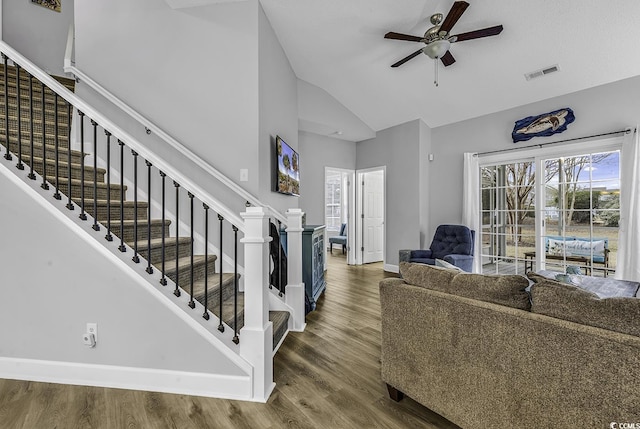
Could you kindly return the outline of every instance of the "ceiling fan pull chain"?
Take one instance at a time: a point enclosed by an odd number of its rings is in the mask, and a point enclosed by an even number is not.
[[[435,71],[434,72],[434,83],[437,88],[438,86],[438,62],[437,57],[436,60],[434,62]]]

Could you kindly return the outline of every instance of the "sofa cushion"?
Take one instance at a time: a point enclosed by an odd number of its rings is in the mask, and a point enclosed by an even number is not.
[[[455,271],[433,265],[429,265],[417,263],[400,262],[400,272],[402,277],[406,283],[413,285],[446,292],[449,284],[457,272]]]
[[[640,300],[633,297],[614,297],[600,299],[596,294],[572,285],[546,279],[540,279],[531,288],[532,302],[532,312],[587,325],[636,336],[640,336]]]
[[[529,284],[528,280],[524,277],[519,275],[489,275],[465,273],[450,269],[429,265],[405,263],[400,263],[400,272],[406,283],[417,286],[465,297],[525,310],[530,310],[529,294],[525,290]]]
[[[531,306],[529,295],[526,289],[530,284],[526,277],[519,275],[496,275],[465,273],[459,273],[454,278],[449,286],[448,292],[457,295],[480,300],[523,310],[529,310]]]

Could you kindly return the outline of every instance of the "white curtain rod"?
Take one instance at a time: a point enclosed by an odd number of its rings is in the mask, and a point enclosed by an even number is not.
[[[627,128],[627,129],[592,135],[561,140],[557,141],[524,146],[515,147],[511,148],[476,153],[475,156],[480,156],[492,154],[499,153],[522,150],[534,148],[541,148],[545,146],[574,141],[588,139],[605,136],[625,133],[626,134],[632,132],[631,128]],[[637,129],[632,130],[636,133]]]

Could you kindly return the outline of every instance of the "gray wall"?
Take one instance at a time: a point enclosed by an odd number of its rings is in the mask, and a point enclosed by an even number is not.
[[[432,148],[435,159],[429,164],[430,196],[430,218],[428,222],[432,232],[439,224],[461,222],[462,215],[463,161],[462,154],[466,152],[478,152],[505,149],[596,134],[633,127],[640,121],[640,77],[632,78],[523,106],[505,111],[432,129]],[[567,131],[554,136],[534,139],[514,145],[511,139],[511,133],[516,120],[529,116],[545,113],[564,107],[573,108],[576,118],[575,122],[569,125]]]
[[[259,12],[259,134],[258,142],[259,197],[262,202],[270,205],[281,212],[298,207],[298,198],[277,193],[273,191],[273,186],[275,162],[274,157],[276,135],[280,136],[295,150],[299,152],[298,135],[298,108],[297,79],[285,54],[261,6]]]
[[[239,181],[240,168],[249,169],[249,181],[240,184],[257,197],[259,189],[258,123],[259,118],[258,93],[258,1],[254,0],[173,10],[162,0],[113,0],[102,2],[90,0],[76,0],[75,9],[76,44],[76,65],[84,72],[162,128],[230,178]]]
[[[3,295],[0,304],[0,356],[5,357],[176,370],[243,375],[241,371],[209,342],[175,313],[168,311],[164,300],[149,293],[139,280],[139,275],[130,268],[122,269],[121,264],[105,258],[104,253],[95,247],[103,244],[89,244],[73,231],[74,227],[65,224],[51,215],[50,191],[44,196],[32,196],[33,191],[18,187],[0,171],[0,186],[3,190],[3,197],[0,201],[0,223],[12,226],[3,230],[3,242],[12,244],[0,246],[0,258],[3,268],[2,275]],[[82,337],[87,322],[98,322],[98,344],[93,350],[82,344]],[[188,368],[184,367],[186,355],[189,357]],[[169,305],[186,305],[186,297],[184,302]],[[104,234],[104,230],[99,233],[100,240]]]
[[[48,9],[33,3],[29,0],[3,0],[2,5],[2,36],[4,41],[48,73],[56,75],[64,75],[63,65],[68,29],[74,18],[74,0],[66,0],[62,2],[62,9],[60,13]]]
[[[302,131],[299,134],[301,185],[300,207],[306,214],[306,224],[325,224],[324,192],[325,188],[325,167],[329,167],[356,170],[356,143],[349,142]]]
[[[431,129],[422,121],[420,121],[419,162],[420,166],[419,179],[419,194],[418,194],[420,209],[420,249],[426,248],[430,245],[432,238],[429,228],[430,210],[429,204],[430,198],[430,186],[431,184],[429,174],[430,169],[429,166],[432,161],[429,161],[429,155],[432,154],[432,144]]]
[[[356,143],[356,169],[364,169],[382,166],[386,166],[386,234],[385,238],[386,264],[398,265],[398,251],[405,248],[412,249],[418,248],[420,244],[420,172],[420,163],[419,156],[420,152],[421,132],[425,130],[420,119],[377,132],[376,138]]]
[[[276,135],[280,135],[297,150],[297,79],[267,18],[257,0],[171,10],[163,0],[145,0],[134,2],[115,0],[98,6],[91,1],[77,0],[76,13],[77,67],[86,73],[140,112],[221,172],[264,202],[283,212],[298,205],[298,200],[272,192],[272,147]],[[92,103],[107,111],[115,122],[180,169],[234,210],[242,211],[244,203],[184,157],[153,136],[145,136],[141,127],[120,113],[81,83],[77,91]],[[248,169],[248,181],[240,182],[240,169]],[[118,23],[117,37],[106,37],[114,31],[110,20]]]

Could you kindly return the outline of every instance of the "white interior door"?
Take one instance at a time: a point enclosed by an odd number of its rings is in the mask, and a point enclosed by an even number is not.
[[[383,170],[378,170],[369,172],[363,174],[362,189],[362,205],[363,209],[362,218],[363,243],[362,248],[362,259],[363,263],[367,263],[383,261],[384,235],[384,174]]]

